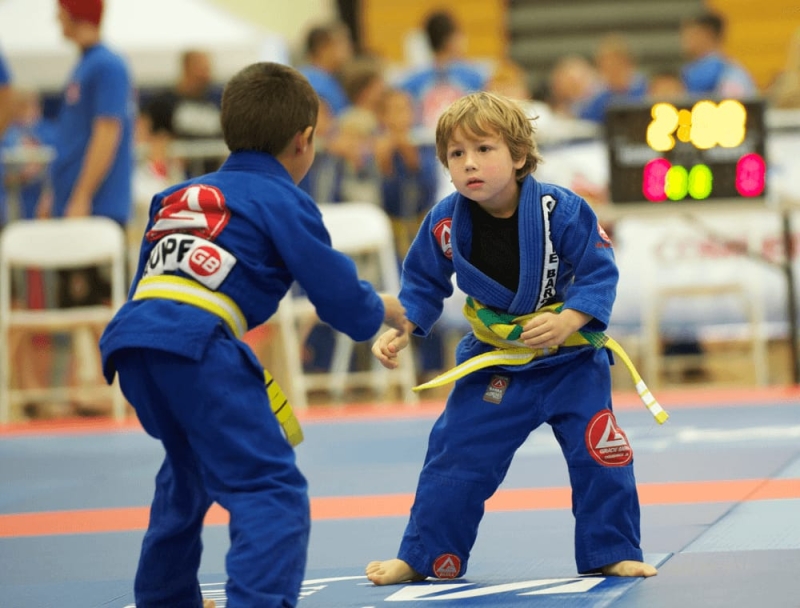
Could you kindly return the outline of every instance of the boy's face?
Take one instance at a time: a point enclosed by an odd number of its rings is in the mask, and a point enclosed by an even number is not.
[[[524,165],[526,159],[514,160],[506,143],[499,133],[492,131],[487,135],[482,136],[456,129],[447,147],[447,164],[454,186],[459,193],[477,203],[486,211],[496,217],[510,217],[516,209],[518,204],[519,188],[515,172]]]

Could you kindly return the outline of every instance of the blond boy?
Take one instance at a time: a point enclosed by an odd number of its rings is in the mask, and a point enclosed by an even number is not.
[[[366,568],[367,577],[378,586],[431,577],[450,579],[464,575],[486,502],[502,482],[515,452],[532,430],[547,422],[552,428],[568,463],[576,522],[575,553],[578,572],[622,576],[653,576],[657,569],[644,563],[639,545],[639,506],[633,471],[632,449],[612,413],[609,352],[574,339],[578,330],[603,332],[608,324],[619,276],[610,242],[587,203],[571,191],[535,180],[531,174],[541,160],[528,117],[515,102],[485,91],[465,96],[451,105],[439,119],[436,132],[437,156],[450,172],[456,192],[439,202],[428,214],[405,259],[400,297],[410,322],[405,333],[389,329],[374,343],[373,352],[385,367],[394,368],[411,331],[424,337],[441,314],[444,299],[452,293],[451,278],[455,272],[458,286],[469,296],[464,310],[474,329],[458,345],[456,356],[459,363],[478,356],[491,365],[457,379],[444,411],[432,429],[411,515],[396,559],[372,562]],[[510,342],[519,347],[513,357],[507,349]]]

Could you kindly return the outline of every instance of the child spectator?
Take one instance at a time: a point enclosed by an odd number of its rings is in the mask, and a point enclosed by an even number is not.
[[[386,91],[381,101],[379,115],[381,130],[375,146],[375,158],[381,177],[383,207],[392,220],[396,245],[399,257],[403,258],[419,228],[422,218],[434,204],[437,189],[438,169],[434,146],[422,144],[414,139],[414,113],[413,102],[409,94],[400,89],[393,88]]]

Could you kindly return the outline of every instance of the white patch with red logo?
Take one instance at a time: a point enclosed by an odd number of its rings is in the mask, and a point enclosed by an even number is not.
[[[585,440],[587,448],[592,457],[600,464],[604,466],[624,466],[631,462],[633,455],[633,451],[624,432],[618,427],[613,413],[609,410],[601,410],[591,419],[587,426],[585,434]]]
[[[213,241],[226,226],[230,218],[230,211],[226,206],[225,199],[221,191],[214,186],[199,184],[183,188],[165,197],[161,203],[162,207],[155,216],[153,226],[146,234],[147,241],[153,242],[166,235],[179,232],[189,234]]]
[[[447,259],[452,259],[453,255],[452,252],[451,235],[452,219],[448,217],[441,220],[434,226],[433,233],[436,238],[443,253]]]
[[[145,266],[143,276],[153,276],[160,275],[165,272],[179,270],[190,276],[198,282],[212,290],[216,290],[238,260],[231,253],[211,242],[198,237],[182,234],[173,234],[164,237],[155,245]]]
[[[510,379],[506,376],[497,375],[493,375],[487,387],[482,400],[498,404],[502,401],[504,395],[508,387]]]
[[[441,555],[434,561],[432,569],[435,576],[441,579],[453,579],[458,577],[461,571],[461,560],[456,555],[447,553]]]

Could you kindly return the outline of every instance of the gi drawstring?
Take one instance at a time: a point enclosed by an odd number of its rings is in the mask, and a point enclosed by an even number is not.
[[[473,298],[468,296],[463,309],[464,316],[470,323],[474,335],[483,342],[494,346],[495,350],[475,356],[425,383],[413,388],[414,392],[449,384],[475,371],[492,366],[504,366],[523,365],[543,356],[554,354],[559,348],[533,349],[519,341],[524,325],[532,318],[545,312],[560,313],[564,303],[558,303],[546,306],[533,313],[521,316],[497,312],[488,308]],[[592,332],[579,330],[568,337],[562,346],[579,346],[590,345],[596,348],[606,348],[613,352],[626,366],[641,400],[659,424],[663,424],[669,416],[652,394],[638,372],[632,361],[620,344],[603,332]]]

